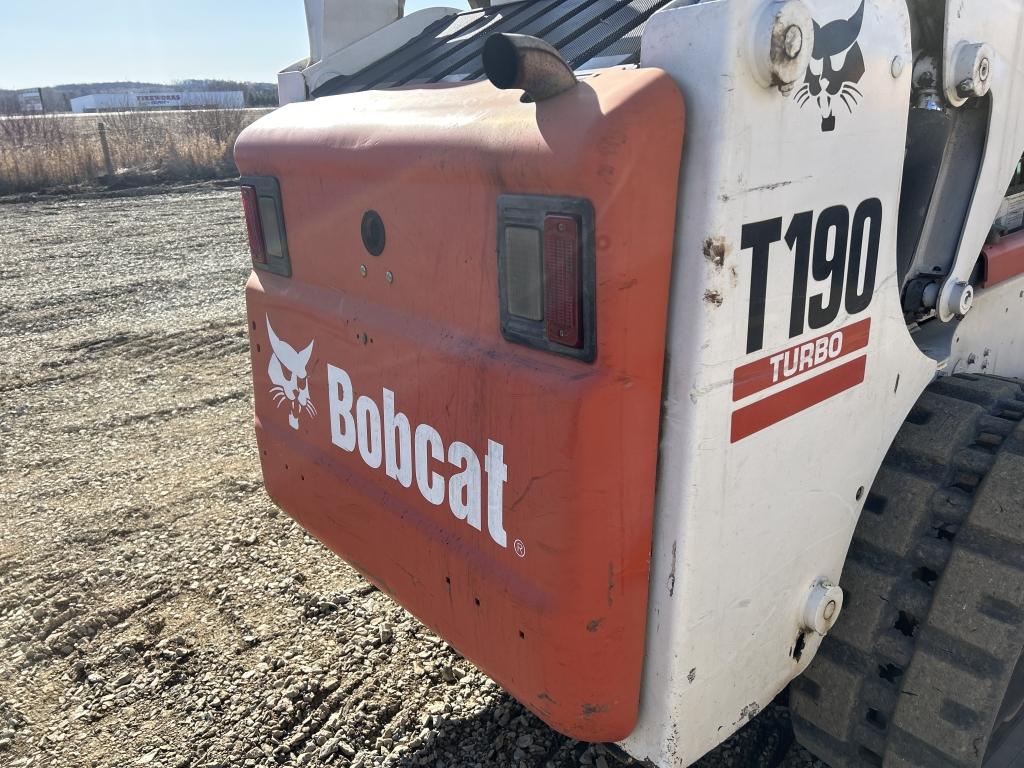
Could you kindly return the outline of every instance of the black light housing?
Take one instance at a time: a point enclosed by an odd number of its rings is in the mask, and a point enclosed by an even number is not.
[[[575,198],[505,195],[498,200],[498,260],[501,330],[506,340],[591,363],[596,357],[596,275],[593,207],[589,201]]]
[[[254,268],[287,277],[292,273],[286,235],[280,186],[276,178],[270,177],[242,177],[241,182],[241,192],[251,254]]]

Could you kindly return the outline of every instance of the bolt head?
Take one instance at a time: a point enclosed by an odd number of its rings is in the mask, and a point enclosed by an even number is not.
[[[837,605],[835,600],[830,600],[826,605],[823,611],[823,616],[826,621],[831,621],[834,617],[837,609]]]
[[[979,62],[978,73],[978,79],[984,82],[988,80],[991,70],[991,64],[989,58],[984,58]]]
[[[891,74],[894,79],[898,79],[902,74],[905,67],[905,63],[901,55],[893,58],[891,65]]]
[[[957,88],[959,94],[964,97],[969,97],[975,94],[975,82],[973,78],[967,78],[960,83]]]
[[[394,282],[394,274],[390,271],[389,270],[386,274],[386,279],[389,284]]]
[[[367,269],[366,265],[360,265],[360,266],[359,270],[362,277],[366,277],[368,273],[368,269]]]
[[[965,282],[957,282],[949,288],[942,305],[947,314],[955,316],[964,316],[973,308],[974,291],[973,287],[969,284]]]
[[[966,285],[961,294],[959,301],[959,314],[965,315],[970,311],[973,306],[974,290],[970,285]]]
[[[803,627],[807,630],[813,631],[822,636],[828,633],[837,620],[842,609],[843,601],[843,594],[840,587],[824,580],[813,586],[804,609],[803,622]]]
[[[801,53],[803,46],[803,34],[800,28],[795,25],[790,25],[786,31],[785,38],[785,52],[788,58],[794,59]]]
[[[994,49],[987,43],[971,43],[961,42],[956,48],[946,72],[947,96],[954,106],[961,106],[964,101],[973,98],[981,98],[989,93],[994,77],[993,66]]]

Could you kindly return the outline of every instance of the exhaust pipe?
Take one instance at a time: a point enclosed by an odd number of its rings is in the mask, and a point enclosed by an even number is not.
[[[503,90],[522,89],[532,101],[540,102],[558,95],[574,87],[578,82],[575,75],[558,50],[539,38],[527,35],[498,33],[489,37],[485,44],[482,55],[485,74],[494,86]]]

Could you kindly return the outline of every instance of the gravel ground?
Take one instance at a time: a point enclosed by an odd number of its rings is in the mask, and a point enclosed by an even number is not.
[[[420,624],[276,510],[263,492],[254,444],[243,300],[247,255],[237,193],[211,188],[132,198],[79,199],[0,206],[0,766],[427,766],[614,767],[620,764],[608,749],[568,741],[547,729]],[[785,708],[776,704],[699,766],[822,766],[792,743]]]

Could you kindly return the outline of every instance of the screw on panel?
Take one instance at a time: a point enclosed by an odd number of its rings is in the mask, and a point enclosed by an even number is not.
[[[368,273],[368,271],[366,265],[360,265],[359,271],[360,270],[361,277],[366,277]]]
[[[386,274],[386,279],[389,284],[390,284],[394,282],[394,276],[393,272],[389,271]]]
[[[905,64],[902,56],[895,56],[891,63],[891,74],[894,79],[900,78],[905,68]]]

